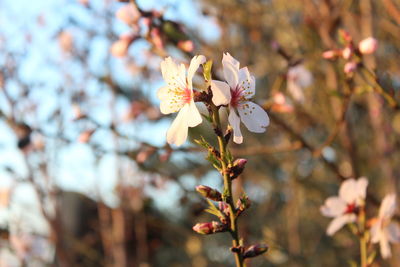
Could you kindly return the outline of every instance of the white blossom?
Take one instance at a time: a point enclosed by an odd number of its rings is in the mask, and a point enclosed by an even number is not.
[[[391,257],[391,252],[390,248],[389,243],[400,243],[400,227],[395,223],[390,221],[395,212],[396,206],[396,198],[395,194],[390,194],[385,196],[380,206],[378,218],[375,219],[373,224],[371,228],[371,239],[372,243],[380,243],[380,251],[383,258],[387,258]]]
[[[334,218],[329,225],[327,229],[327,234],[332,235],[342,228],[345,224],[355,222],[357,218],[357,214],[361,205],[363,205],[366,195],[366,190],[368,183],[367,179],[364,177],[362,177],[357,180],[353,179],[348,179],[342,183],[339,192],[339,196],[330,197],[326,199],[325,203],[321,208],[321,213],[325,216]]]
[[[310,71],[305,68],[302,64],[300,64],[290,68],[289,69],[287,73],[287,89],[294,99],[295,100],[301,103],[304,102],[304,94],[303,89],[311,85],[313,81],[313,77]]]
[[[223,65],[223,71],[226,82],[212,80],[211,84],[211,88],[213,95],[212,101],[217,106],[229,104],[230,111],[228,119],[229,123],[232,127],[234,136],[233,141],[239,144],[243,142],[243,137],[240,128],[240,121],[244,124],[249,131],[259,133],[265,132],[266,128],[269,124],[269,118],[266,112],[258,105],[249,100],[255,95],[255,77],[251,75],[246,67],[240,68],[240,63],[228,53],[223,55],[222,63]]]
[[[170,57],[161,62],[161,67],[162,75],[167,84],[167,85],[159,89],[158,96],[161,100],[160,109],[163,114],[168,114],[180,111],[167,132],[167,143],[179,146],[183,144],[187,138],[188,132],[188,127],[194,127],[198,125],[202,122],[202,118],[194,102],[193,93],[192,79],[200,64],[204,63],[206,59],[201,55],[193,57],[192,59],[186,75],[186,69],[184,64],[177,65]]]

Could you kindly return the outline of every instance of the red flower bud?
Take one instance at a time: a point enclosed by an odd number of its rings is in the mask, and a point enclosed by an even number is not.
[[[236,159],[233,163],[233,167],[232,165],[229,169],[230,173],[230,176],[231,180],[232,180],[238,177],[243,171],[247,162],[247,160],[246,159],[238,158],[240,159]]]
[[[251,202],[248,197],[247,195],[242,195],[238,200],[236,205],[237,207],[237,215],[240,215],[243,211],[247,209],[251,206]]]
[[[219,232],[223,232],[227,231],[227,225],[225,225],[215,221],[211,221],[213,222],[201,223],[197,223],[192,229],[196,232],[200,234],[205,234],[203,235],[211,234]]]
[[[243,258],[246,258],[255,257],[264,253],[268,251],[268,246],[265,244],[256,244],[258,245],[254,245],[250,246],[245,252],[244,251]]]
[[[202,195],[203,196],[209,199],[216,201],[222,201],[222,197],[220,192],[219,192],[215,189],[211,188],[207,186],[201,185],[200,185],[196,187],[196,191]]]

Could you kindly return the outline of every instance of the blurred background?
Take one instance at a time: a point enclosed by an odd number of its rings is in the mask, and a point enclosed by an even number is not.
[[[200,184],[222,189],[221,177],[204,158],[206,154],[191,141],[202,136],[213,143],[214,136],[206,122],[190,131],[189,141],[179,149],[166,144],[165,134],[175,115],[165,116],[160,113],[156,93],[164,84],[159,67],[162,59],[169,55],[187,65],[193,55],[202,54],[213,61],[214,73],[221,74],[222,52],[229,52],[256,76],[256,102],[267,110],[272,122],[265,134],[254,134],[244,130],[244,145],[231,145],[233,156],[248,159],[247,168],[234,184],[236,197],[244,190],[254,204],[239,221],[241,234],[249,244],[261,241],[270,245],[270,252],[249,262],[248,266],[346,266],[359,255],[358,243],[345,227],[332,238],[324,234],[330,220],[320,215],[320,207],[328,196],[335,195],[344,178],[366,176],[369,181],[368,215],[374,216],[384,194],[399,191],[400,163],[400,112],[397,105],[390,105],[383,93],[400,102],[400,0],[294,0],[290,1],[274,0],[145,0],[131,1],[95,0],[62,0],[54,1],[0,0],[0,266],[172,266],[233,266],[229,234],[200,236],[190,229],[195,223],[209,221],[213,218],[202,211],[207,204],[193,189]],[[375,73],[384,91],[379,93],[358,74],[344,74],[344,60],[328,61],[321,56],[325,50],[342,48],[338,29],[347,29],[355,43],[372,35],[379,40],[377,53],[364,57],[364,64]],[[400,266],[399,246],[393,246],[393,257],[385,262],[378,256],[374,266]]]

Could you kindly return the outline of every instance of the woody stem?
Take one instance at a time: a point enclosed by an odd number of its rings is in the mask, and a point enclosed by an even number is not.
[[[230,221],[230,230],[232,237],[232,241],[233,247],[238,247],[240,244],[240,240],[238,230],[237,220],[236,213],[236,209],[234,203],[232,192],[232,182],[229,176],[228,170],[228,166],[232,163],[227,154],[227,143],[222,133],[220,119],[218,109],[213,103],[211,103],[212,121],[214,129],[217,134],[217,138],[221,157],[220,161],[222,169],[223,178],[224,184],[224,192],[227,203],[229,207]],[[244,267],[244,261],[242,253],[239,250],[238,252],[234,252],[236,264],[237,267]]]

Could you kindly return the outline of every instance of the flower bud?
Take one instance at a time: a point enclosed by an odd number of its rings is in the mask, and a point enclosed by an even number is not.
[[[377,49],[378,45],[378,42],[375,38],[371,37],[370,37],[365,39],[360,42],[358,47],[360,52],[360,53],[365,54],[370,54],[374,53]]]
[[[357,68],[357,64],[354,62],[347,62],[344,67],[344,71],[346,74],[350,74],[354,73],[354,72]]]
[[[229,171],[230,171],[230,177],[232,180],[238,177],[243,171],[248,160],[240,158],[238,159],[237,159],[233,162],[233,166],[231,167]]]
[[[187,40],[183,41],[179,41],[177,45],[182,51],[187,52],[192,52],[194,49],[194,45],[192,41],[190,40]]]
[[[337,57],[338,55],[337,51],[333,50],[329,50],[324,52],[323,51],[322,57],[326,59],[333,59]]]
[[[268,251],[268,246],[265,244],[256,244],[258,245],[254,245],[250,246],[245,252],[244,251],[243,258],[246,258],[255,257],[264,253]]]
[[[210,222],[204,223],[197,223],[192,229],[196,232],[200,234],[205,234],[203,235],[211,234],[219,232],[223,232],[227,231],[227,226],[218,222],[214,221]]]
[[[83,132],[79,135],[78,140],[78,142],[83,143],[88,143],[90,140],[95,131],[96,130],[88,130]]]
[[[201,185],[200,185],[196,187],[196,191],[202,195],[203,196],[209,199],[216,201],[222,201],[222,197],[220,192],[219,192],[215,189],[211,188],[207,186]]]
[[[351,58],[349,57],[351,57],[353,52],[351,48],[349,47],[347,47],[343,49],[342,52],[342,57],[347,60]]]
[[[222,202],[222,201],[218,203],[219,206],[218,207],[221,212],[228,217],[230,216],[229,207],[229,206],[226,202]]]
[[[116,13],[116,17],[125,23],[129,25],[136,23],[139,19],[140,18],[140,14],[138,10],[132,5],[131,4],[127,4],[120,8]]]
[[[349,43],[352,42],[352,37],[349,32],[346,31],[342,29],[340,29],[339,32],[339,36],[345,43]]]
[[[251,202],[248,197],[247,195],[242,195],[238,200],[236,205],[237,207],[237,215],[241,215],[240,214],[251,206]]]
[[[123,57],[127,55],[128,49],[130,45],[133,41],[135,38],[133,35],[129,34],[123,34],[125,35],[121,35],[119,40],[113,43],[110,49],[111,53],[114,57]]]

